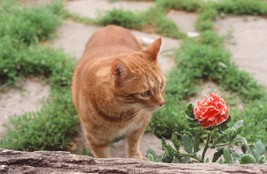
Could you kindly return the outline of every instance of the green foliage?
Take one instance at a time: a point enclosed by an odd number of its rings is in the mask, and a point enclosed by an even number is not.
[[[226,69],[230,62],[230,54],[225,49],[217,48],[212,46],[200,44],[193,41],[188,40],[180,49],[179,53],[178,51],[177,57],[179,57],[178,64],[182,72],[188,74],[189,77],[193,77],[195,79],[206,79],[221,80],[223,75],[226,71]]]
[[[164,13],[165,13],[164,9],[157,7],[151,7],[149,10],[145,11],[142,15],[142,19],[144,20],[144,24],[143,28],[145,29],[145,27],[151,25],[155,28],[156,32],[168,37],[176,38],[180,38],[184,36],[179,30],[176,25],[176,24],[166,17]]]
[[[227,70],[227,72],[224,79],[225,79],[222,84],[225,88],[230,90],[236,92],[244,98],[244,100],[256,100],[261,99],[264,94],[264,90],[262,86],[260,86],[256,80],[252,78],[252,76],[245,72],[240,70],[236,65],[231,65]]]
[[[25,114],[19,117],[14,117],[7,126],[7,133],[0,142],[0,147],[22,150],[26,150],[30,151],[37,150],[61,150],[66,149],[70,140],[78,128],[78,118],[71,101],[70,90],[71,77],[75,65],[74,61],[65,54],[47,47],[35,45],[37,42],[49,39],[53,30],[57,27],[60,22],[63,5],[59,1],[49,5],[36,8],[19,8],[14,1],[3,0],[0,4],[0,18],[1,22],[0,29],[0,86],[1,89],[8,85],[14,85],[16,80],[23,78],[30,75],[47,77],[51,88],[51,94],[49,100],[46,101],[40,111]]]
[[[217,15],[217,11],[214,9],[209,7],[205,7],[207,8],[202,9],[200,13],[197,18],[197,20],[195,24],[196,29],[200,31],[212,30],[214,27],[214,20],[215,20]]]
[[[121,26],[132,29],[139,29],[142,27],[143,23],[143,21],[140,15],[135,15],[133,12],[119,9],[117,9],[116,8],[109,11],[108,11],[99,17],[97,24],[101,25],[105,25],[112,24]]]
[[[256,141],[260,140],[266,144],[267,142],[266,129],[267,131],[267,118],[266,120],[267,112],[267,99],[266,95],[263,99],[254,101],[249,103],[244,109],[243,119],[244,119],[246,125],[243,130],[243,134],[242,135],[247,137],[248,139],[252,141]]]
[[[195,11],[199,10],[203,6],[203,2],[198,0],[157,0],[158,5],[168,9],[184,10],[187,11]]]
[[[67,147],[70,140],[78,128],[78,118],[77,116],[71,100],[70,89],[69,90],[72,73],[74,68],[74,62],[70,59],[66,59],[66,55],[60,52],[47,48],[32,46],[20,52],[19,56],[10,64],[10,61],[4,61],[3,68],[8,69],[6,72],[8,82],[13,84],[17,78],[32,75],[40,75],[49,77],[48,81],[50,82],[52,89],[51,98],[44,105],[40,111],[32,113],[27,113],[19,117],[14,117],[8,125],[7,133],[0,144],[1,147],[14,149],[31,151],[36,150],[62,150]],[[0,72],[4,72],[4,70],[0,68]]]
[[[200,134],[204,132],[197,127],[189,127],[190,123],[185,119],[183,110],[186,106],[188,96],[191,96],[196,93],[195,83],[198,79],[215,81],[225,89],[239,95],[244,103],[251,103],[243,108],[247,108],[244,113],[238,112],[233,115],[234,120],[243,119],[246,124],[246,127],[243,135],[247,136],[249,140],[253,140],[255,141],[261,139],[264,143],[267,142],[264,136],[266,132],[266,106],[262,103],[266,103],[266,99],[264,99],[264,91],[249,74],[239,70],[239,68],[230,61],[230,54],[224,49],[220,47],[220,37],[212,31],[205,31],[200,37],[199,41],[187,40],[180,48],[177,53],[177,68],[169,74],[165,92],[166,104],[159,112],[155,113],[153,118],[149,126],[149,130],[159,137],[171,138],[172,132],[181,137],[183,132],[189,132],[193,134],[200,133]],[[259,132],[256,137],[253,132]]]
[[[210,148],[218,150],[213,154],[212,162],[228,163],[231,164],[238,162],[241,164],[251,163],[264,164],[265,162],[265,158],[264,154],[265,150],[265,146],[259,141],[254,144],[249,146],[246,139],[240,135],[243,128],[243,122],[242,120],[235,123],[233,126],[229,127],[227,124],[230,119],[224,122],[224,123],[214,127],[210,128],[206,131],[208,135],[204,149],[201,156],[198,153],[200,149],[200,140],[198,135],[192,136],[193,135],[183,134],[180,142],[177,138],[177,136],[173,134],[171,140],[172,145],[166,143],[166,141],[163,137],[162,142],[162,146],[164,151],[163,155],[158,155],[151,149],[147,152],[147,156],[149,160],[157,162],[178,163],[176,162],[183,163],[199,162],[201,163],[208,162],[210,158],[205,158],[206,151]],[[189,104],[185,112],[186,115],[189,121],[195,120],[197,122],[199,121],[192,116],[193,110],[193,105]],[[241,145],[242,153],[235,149]],[[181,152],[181,146],[185,152]]]
[[[62,11],[63,7],[61,3],[52,3],[54,4],[36,8],[18,8],[7,6],[11,8],[3,8],[0,14],[0,19],[1,23],[0,28],[0,38],[5,36],[9,36],[17,39],[21,42],[27,44],[37,43],[38,41],[42,41],[48,38],[53,30],[59,25],[60,19],[59,15]]]
[[[267,13],[267,3],[263,1],[257,0],[224,0],[222,1],[218,1],[213,4],[213,6],[218,12],[223,13],[228,13],[238,15],[266,15]]]
[[[148,27],[152,26],[155,30],[156,32],[161,34],[165,36],[176,38],[180,38],[183,36],[179,31],[176,25],[170,20],[165,16],[163,8],[153,7],[146,11],[138,14],[134,14],[133,12],[119,9],[113,9],[103,14],[105,15],[100,15],[100,17],[95,22],[100,25],[104,25],[113,24],[121,26],[132,29],[139,29],[146,30],[146,27]],[[74,17],[80,21],[85,19],[83,18],[78,18]]]
[[[77,127],[79,120],[77,116],[76,117],[76,112],[72,104],[69,88],[65,89],[55,90],[52,93],[52,98],[44,105],[40,111],[31,113],[27,113],[19,117],[13,117],[10,124],[8,124],[7,129],[7,134],[0,143],[0,147],[4,148],[20,150],[28,151],[41,150],[64,150],[68,146],[71,139],[77,131]]]
[[[200,39],[199,40],[201,44],[207,45],[215,47],[221,47],[223,43],[224,39],[219,36],[218,35],[215,31],[209,30],[205,30],[207,31],[203,31],[200,36]]]

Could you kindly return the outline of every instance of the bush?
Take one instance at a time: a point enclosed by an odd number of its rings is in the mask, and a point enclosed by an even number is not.
[[[226,68],[230,63],[230,55],[228,51],[224,49],[213,47],[208,45],[204,45],[191,41],[187,41],[182,47],[179,52],[177,56],[179,57],[178,63],[180,68],[183,73],[189,74],[195,79],[212,79],[217,81],[221,79],[222,79],[222,75],[226,72]]]
[[[143,13],[142,16],[143,21],[144,19],[144,24],[143,28],[144,28],[148,25],[149,27],[149,25],[153,26],[154,29],[155,27],[156,32],[168,37],[176,38],[180,38],[184,36],[183,35],[179,30],[174,22],[169,19],[165,16],[164,11],[162,8],[157,7],[153,7]]]
[[[20,8],[11,4],[16,2],[5,0],[0,2],[0,20],[3,21],[0,26],[0,77],[1,89],[8,85],[14,85],[16,80],[23,78],[30,75],[47,77],[51,87],[51,94],[49,99],[43,106],[40,111],[25,114],[19,117],[14,117],[7,126],[7,132],[0,143],[0,147],[21,150],[33,151],[34,150],[64,150],[68,145],[72,136],[78,131],[78,118],[71,100],[70,89],[71,78],[75,64],[73,60],[63,53],[44,46],[37,46],[37,41],[46,40],[51,36],[51,32],[58,26],[61,16],[60,16],[63,5],[59,3],[53,3],[53,4],[37,8]]]
[[[201,44],[208,45],[214,47],[221,47],[223,44],[224,39],[219,36],[216,32],[211,30],[206,30],[208,31],[204,31],[200,34],[200,38],[199,40]]]
[[[20,150],[28,151],[41,150],[64,150],[68,146],[71,139],[77,131],[78,125],[79,120],[77,116],[71,100],[70,90],[67,87],[66,89],[54,90],[52,93],[52,98],[43,106],[41,110],[37,112],[27,113],[19,117],[13,117],[11,120],[11,124],[8,124],[7,129],[7,134],[0,143],[0,147],[4,148]]]
[[[212,30],[214,27],[214,20],[215,20],[217,15],[217,11],[215,9],[208,7],[204,8],[203,8],[198,16],[197,20],[195,24],[196,29],[200,31]]]
[[[0,12],[0,21],[2,21],[0,27],[0,38],[5,36],[9,36],[14,39],[18,39],[19,41],[28,45],[42,41],[48,39],[50,36],[52,31],[59,25],[60,19],[59,15],[62,11],[63,7],[61,3],[52,3],[54,4],[36,8],[28,8],[24,9],[12,7],[8,8],[3,8],[3,11]]]
[[[139,29],[142,27],[143,23],[143,21],[141,17],[137,15],[136,16],[133,12],[119,9],[113,9],[109,11],[108,11],[101,16],[99,18],[97,23],[100,25],[105,25],[112,24],[122,26],[131,29]]]
[[[266,15],[267,13],[267,3],[263,1],[257,0],[225,0],[223,1],[219,1],[214,3],[213,6],[218,12],[223,13],[229,13],[237,15]]]
[[[157,3],[158,5],[163,7],[167,9],[172,9],[181,10],[190,11],[188,12],[196,11],[200,10],[203,5],[203,2],[198,0],[157,0]]]

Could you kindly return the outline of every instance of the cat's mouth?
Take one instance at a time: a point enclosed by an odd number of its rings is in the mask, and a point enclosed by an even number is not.
[[[159,106],[157,105],[149,108],[150,112],[155,112],[162,108],[162,106]]]

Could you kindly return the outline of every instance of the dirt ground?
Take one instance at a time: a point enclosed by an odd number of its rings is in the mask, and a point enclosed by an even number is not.
[[[8,119],[10,117],[23,114],[24,113],[38,110],[41,106],[43,101],[49,96],[49,86],[40,78],[28,78],[24,80],[17,82],[16,86],[18,86],[17,90],[16,88],[6,89],[0,93],[0,138],[4,133],[4,129],[3,125]]]
[[[257,80],[263,85],[267,88],[267,43],[266,45],[267,37],[267,19],[262,17],[246,16],[241,17],[231,16],[226,17],[217,20],[216,27],[219,33],[223,36],[230,38],[230,39],[226,44],[226,46],[231,53],[236,64],[243,70],[248,72]]]

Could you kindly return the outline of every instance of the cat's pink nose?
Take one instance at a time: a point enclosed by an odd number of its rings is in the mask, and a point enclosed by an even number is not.
[[[161,107],[162,106],[166,103],[165,102],[164,100],[161,100],[156,104]]]

